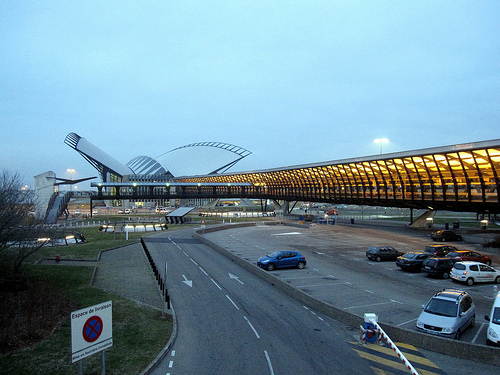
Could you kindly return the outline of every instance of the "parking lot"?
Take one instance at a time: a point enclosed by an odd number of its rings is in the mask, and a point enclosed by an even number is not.
[[[394,261],[380,262],[369,261],[364,254],[371,245],[390,245],[403,252],[422,251],[426,245],[432,243],[429,232],[400,228],[371,227],[360,225],[319,225],[308,227],[279,226],[260,226],[220,231],[206,234],[207,238],[253,264],[261,256],[276,250],[296,249],[306,257],[308,263],[306,269],[282,269],[273,271],[273,275],[318,299],[359,316],[361,324],[364,313],[376,313],[380,322],[413,330],[423,305],[438,291],[447,288],[455,288],[467,291],[472,297],[477,310],[475,327],[466,331],[460,340],[485,345],[487,321],[483,318],[485,314],[489,314],[494,295],[498,288],[497,284],[477,284],[470,286],[444,279],[431,278],[422,273],[404,272],[396,266]],[[494,250],[481,247],[481,238],[464,235],[464,241],[448,243],[460,249],[477,251],[488,254],[493,260],[492,267],[500,266],[500,258]]]

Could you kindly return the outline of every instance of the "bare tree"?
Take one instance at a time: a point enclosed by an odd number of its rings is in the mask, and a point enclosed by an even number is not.
[[[43,247],[50,236],[50,228],[44,225],[42,221],[37,221],[31,213],[34,209],[35,204],[33,191],[24,188],[20,178],[19,174],[13,174],[4,170],[0,175],[0,252],[4,255],[4,259],[8,259],[12,267],[11,272],[19,273],[22,265],[26,258]]]

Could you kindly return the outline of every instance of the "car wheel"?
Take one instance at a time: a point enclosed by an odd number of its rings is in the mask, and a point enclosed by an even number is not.
[[[444,237],[440,240],[443,242],[447,241],[446,240]]]
[[[456,332],[455,337],[455,339],[458,340],[460,340],[461,335],[461,331],[460,329]]]
[[[380,262],[382,260],[380,256],[377,256],[375,260],[378,262]]]
[[[275,265],[273,263],[269,263],[266,268],[268,271],[273,271],[275,269]]]
[[[443,272],[443,277],[444,279],[448,279],[450,276],[449,272],[445,272],[444,274]]]
[[[458,236],[457,239],[457,241],[461,241],[464,239],[460,236]]]
[[[498,276],[495,280],[496,285],[497,284],[500,284],[500,276]]]
[[[298,262],[297,267],[299,269],[303,269],[305,266],[304,262]]]
[[[474,284],[474,280],[473,278],[469,278],[466,280],[466,284],[470,286],[472,286]]]
[[[489,260],[484,263],[487,264],[489,267],[491,264],[491,260]]]

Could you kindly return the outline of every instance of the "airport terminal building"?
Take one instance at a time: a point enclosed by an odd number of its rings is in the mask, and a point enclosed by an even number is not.
[[[217,142],[199,142],[179,147],[155,157],[138,156],[123,164],[79,135],[70,132],[64,142],[76,151],[98,171],[101,182],[90,184],[98,189],[95,200],[105,200],[109,202],[143,202],[152,205],[164,205],[168,202],[186,200],[199,204],[220,198],[274,200],[286,209],[298,201],[395,207],[417,209],[474,212],[483,217],[494,218],[500,213],[500,201],[498,193],[500,186],[500,139],[363,157],[261,170],[238,172],[227,171],[252,152],[234,145]]]

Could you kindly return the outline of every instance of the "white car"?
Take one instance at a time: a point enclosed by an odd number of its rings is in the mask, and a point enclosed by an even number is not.
[[[487,333],[487,345],[500,345],[500,291],[496,296],[491,311],[490,316],[486,315],[485,318],[489,323]]]
[[[456,262],[450,273],[450,276],[453,280],[463,282],[470,286],[477,282],[491,282],[500,283],[500,272],[492,267],[482,263],[469,261],[462,262]]]

